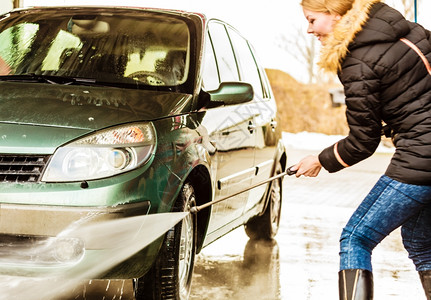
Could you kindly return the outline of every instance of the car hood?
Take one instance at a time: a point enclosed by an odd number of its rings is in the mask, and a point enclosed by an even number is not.
[[[4,148],[13,148],[15,152],[26,151],[37,144],[40,149],[34,152],[51,152],[53,148],[92,131],[119,124],[140,121],[149,121],[178,114],[190,109],[192,96],[187,94],[138,90],[108,87],[94,87],[70,85],[58,85],[12,82],[0,82],[0,151],[8,151]]]
[[[180,113],[190,107],[191,95],[167,92],[160,92],[107,87],[93,87],[70,85],[61,85],[26,83],[0,82],[0,122],[76,128],[95,130],[118,124],[144,120],[148,121]]]

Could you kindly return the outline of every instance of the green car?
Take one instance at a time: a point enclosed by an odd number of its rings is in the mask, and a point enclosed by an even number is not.
[[[217,19],[208,19],[200,13],[154,9],[99,7],[46,7],[15,10],[2,16],[0,20],[0,217],[1,253],[14,250],[15,256],[0,258],[1,272],[37,275],[48,269],[66,269],[79,264],[85,269],[86,263],[103,251],[103,245],[78,239],[64,239],[51,243],[64,230],[77,223],[99,224],[104,221],[175,212],[187,212],[180,222],[150,244],[101,274],[100,278],[134,279],[135,299],[187,299],[190,292],[195,255],[205,246],[242,225],[251,239],[272,239],[278,231],[282,198],[282,177],[268,179],[286,170],[286,154],[277,120],[277,109],[265,71],[258,62],[252,46],[237,30]],[[50,250],[30,257],[15,250],[49,242]]]

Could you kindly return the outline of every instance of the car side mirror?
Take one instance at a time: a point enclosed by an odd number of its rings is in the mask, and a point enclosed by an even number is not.
[[[253,87],[249,84],[244,82],[222,82],[218,88],[218,89],[206,92],[207,95],[209,95],[209,100],[206,106],[207,108],[211,108],[226,105],[232,105],[244,103],[251,101],[253,99],[254,95]]]

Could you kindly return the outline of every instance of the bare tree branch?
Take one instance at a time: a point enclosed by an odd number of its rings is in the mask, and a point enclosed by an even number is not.
[[[287,35],[281,34],[277,46],[288,53],[302,64],[303,64],[307,72],[308,79],[309,83],[315,82],[316,68],[316,60],[318,56],[318,47],[316,47],[316,42],[314,38],[308,36],[304,28],[296,28],[292,34]]]

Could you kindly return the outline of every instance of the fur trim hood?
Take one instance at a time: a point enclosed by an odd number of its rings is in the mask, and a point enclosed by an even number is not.
[[[320,59],[318,66],[327,72],[336,73],[341,69],[341,63],[347,55],[349,45],[356,37],[357,33],[361,31],[364,25],[368,20],[371,7],[376,3],[381,2],[381,0],[355,0],[353,3],[352,8],[337,22],[332,33],[327,36],[325,43],[321,50]]]

